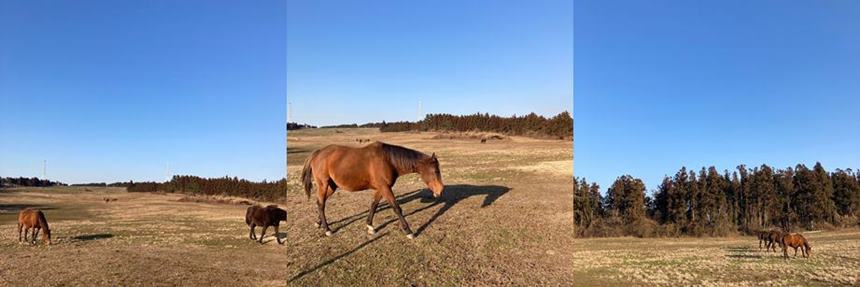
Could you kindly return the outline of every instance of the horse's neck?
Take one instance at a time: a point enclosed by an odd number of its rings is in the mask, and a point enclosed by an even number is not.
[[[38,215],[37,220],[43,233],[47,232],[49,229],[48,223],[44,217],[44,216],[39,216]]]

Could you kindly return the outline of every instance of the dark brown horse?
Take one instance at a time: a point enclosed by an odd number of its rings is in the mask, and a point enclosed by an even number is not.
[[[314,182],[317,186],[317,201],[319,216],[318,226],[324,230],[327,237],[332,234],[325,217],[325,202],[338,188],[348,191],[374,190],[367,220],[368,233],[375,234],[375,230],[372,221],[379,202],[383,197],[388,202],[399,219],[401,227],[410,239],[414,238],[413,233],[404,217],[391,189],[399,176],[414,173],[418,173],[427,186],[432,190],[433,196],[438,198],[442,193],[444,188],[438,162],[435,153],[429,156],[418,151],[395,145],[378,142],[374,142],[363,147],[356,148],[337,145],[330,145],[314,151],[307,159],[302,170],[302,180],[306,194],[309,198]]]
[[[811,247],[806,239],[801,234],[795,233],[790,233],[792,234],[787,234],[782,237],[781,242],[782,247],[784,254],[784,258],[788,258],[787,248],[792,247],[795,252],[794,256],[796,257],[798,248],[800,248],[802,252],[803,257],[810,257]]]
[[[769,248],[765,251],[769,251],[771,250],[775,252],[777,251],[775,246],[780,245],[778,246],[783,247],[782,238],[786,233],[783,232],[779,230],[771,230],[767,235],[767,242],[768,240],[767,248]]]
[[[757,237],[759,240],[759,246],[760,250],[763,246],[763,242],[765,247],[769,246],[769,231],[765,230],[761,230],[756,232]]]
[[[250,228],[249,238],[253,240],[258,240],[259,243],[263,243],[262,241],[269,226],[274,226],[276,240],[279,244],[283,244],[279,236],[279,225],[280,221],[286,221],[287,216],[287,212],[276,205],[271,205],[264,207],[257,205],[249,206],[246,212],[246,223]],[[262,231],[259,240],[255,233],[255,226],[262,226]]]
[[[19,213],[18,220],[18,226],[19,242],[22,241],[22,226],[23,228],[23,241],[28,243],[27,234],[32,227],[31,244],[36,244],[38,231],[41,229],[42,233],[42,242],[49,245],[51,244],[51,232],[46,219],[42,211],[38,209],[26,208]]]

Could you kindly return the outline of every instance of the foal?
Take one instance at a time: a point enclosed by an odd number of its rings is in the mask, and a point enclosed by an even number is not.
[[[35,246],[38,232],[41,228],[42,234],[42,240],[44,244],[51,245],[51,233],[46,219],[42,211],[38,209],[26,208],[19,213],[18,220],[18,226],[19,242],[22,242],[22,226],[23,228],[23,241],[28,243],[27,234],[32,227],[32,235],[30,241]]]
[[[278,236],[279,232],[279,225],[280,221],[286,221],[287,216],[287,212],[276,205],[271,205],[264,207],[257,205],[249,206],[246,212],[246,223],[250,228],[249,238],[253,240],[258,240],[259,243],[263,243],[262,241],[268,227],[273,226],[275,230],[275,237],[278,244],[283,244],[283,243]],[[259,240],[255,235],[255,226],[262,226],[262,231]]]

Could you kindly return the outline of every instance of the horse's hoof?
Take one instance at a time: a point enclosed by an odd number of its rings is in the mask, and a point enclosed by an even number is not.
[[[314,223],[314,225],[316,228],[320,228],[320,226],[321,228],[320,223]]]
[[[407,237],[409,239],[413,239],[415,238],[414,234],[408,234]]]
[[[369,235],[374,235],[375,233],[375,228],[374,230],[373,226],[367,225],[368,230],[367,231]]]
[[[331,231],[327,231],[326,230],[325,235],[329,237],[332,236],[333,233]]]

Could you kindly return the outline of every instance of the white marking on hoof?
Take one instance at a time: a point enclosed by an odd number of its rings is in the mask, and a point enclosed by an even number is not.
[[[331,231],[327,231],[326,230],[325,235],[330,237],[331,235],[332,237],[332,232]]]
[[[415,238],[414,234],[408,234],[407,237],[409,239],[413,239]]]
[[[368,231],[367,229],[368,234],[373,235],[375,234],[375,230],[372,225],[367,225]]]
[[[321,227],[320,226],[320,224],[318,223],[314,223],[314,226],[317,228]]]

